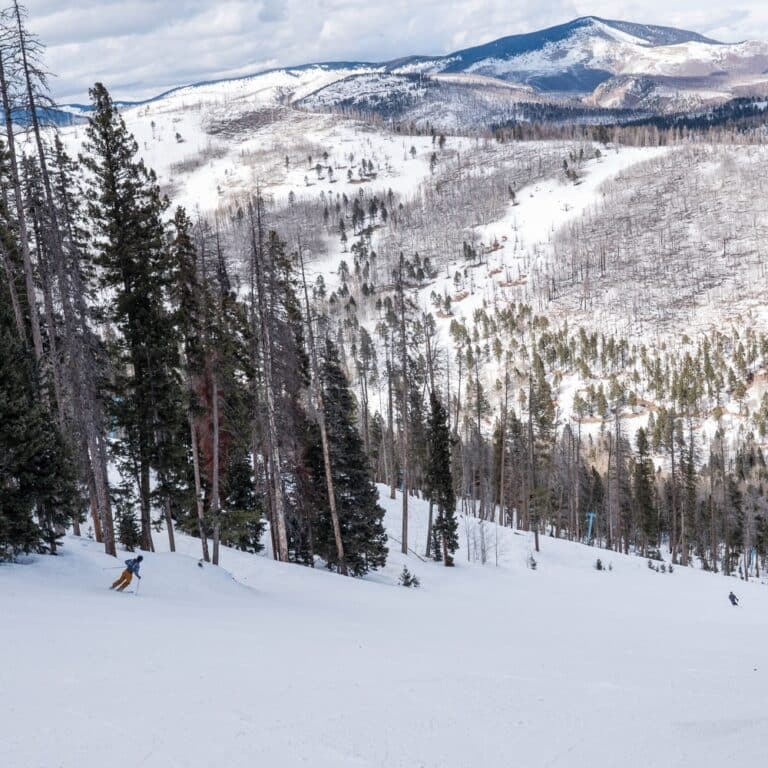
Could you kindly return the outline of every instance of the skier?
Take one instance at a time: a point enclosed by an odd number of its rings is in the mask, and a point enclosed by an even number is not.
[[[728,597],[730,601],[733,606],[738,606],[739,603],[738,598],[735,594],[731,591]]]
[[[138,558],[125,560],[126,567],[117,580],[111,585],[110,589],[119,591],[123,591],[131,582],[133,575],[136,575],[137,579],[141,579],[139,572],[143,556],[139,554]]]

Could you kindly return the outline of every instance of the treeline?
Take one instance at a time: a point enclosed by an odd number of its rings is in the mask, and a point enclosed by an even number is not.
[[[489,127],[491,133],[498,142],[547,140],[592,141],[608,144],[645,147],[674,146],[686,143],[718,144],[723,143],[750,144],[765,144],[766,112],[758,102],[735,100],[702,113],[665,115],[637,115],[631,112],[618,120],[607,114],[598,118],[586,114],[574,122],[541,120],[513,120]]]
[[[567,104],[524,102],[513,103],[496,110],[484,105],[478,106],[462,124],[452,129],[452,135],[492,137],[499,143],[537,141],[593,142],[631,146],[674,146],[684,143],[723,143],[764,144],[768,112],[762,102],[753,98],[736,98],[719,105],[688,112],[665,114],[655,114],[648,110],[596,108]],[[324,107],[323,111],[383,126],[397,133],[410,136],[428,136],[445,129],[443,125],[432,125],[429,120],[408,120],[407,114],[421,97],[410,91],[394,91],[383,101],[364,105],[351,98],[341,101],[332,108]],[[438,96],[444,99],[450,94],[464,103],[475,96],[471,91],[441,84],[436,89],[434,81],[426,77],[418,86],[427,91],[426,102]]]
[[[653,126],[664,132],[672,128],[683,129],[688,132],[701,135],[715,128],[740,133],[758,133],[763,131],[768,118],[765,101],[752,98],[743,97],[730,100],[722,104],[694,112],[650,116],[630,121],[628,125]]]

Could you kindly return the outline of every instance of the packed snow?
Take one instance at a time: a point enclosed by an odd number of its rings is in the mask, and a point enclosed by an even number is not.
[[[530,568],[531,535],[471,519],[460,522],[461,547],[453,570],[424,560],[426,504],[411,499],[412,554],[404,557],[393,539],[386,570],[359,581],[226,549],[221,567],[198,566],[199,542],[179,535],[181,553],[146,553],[138,590],[118,595],[106,589],[120,569],[94,542],[67,536],[61,555],[0,567],[0,634],[2,707],[0,764],[28,768],[147,768],[269,765],[323,768],[456,768],[509,765],[595,768],[761,764],[768,724],[765,706],[768,593],[763,586],[676,566],[673,573],[656,572],[642,559],[542,536],[535,570]],[[389,532],[399,532],[401,499],[390,500],[381,487]],[[396,580],[404,564],[422,581],[419,589],[400,588]],[[732,588],[742,601],[734,608],[726,597]],[[595,570],[598,556],[607,570]]]

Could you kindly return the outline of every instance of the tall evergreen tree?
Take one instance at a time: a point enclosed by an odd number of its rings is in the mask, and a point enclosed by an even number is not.
[[[61,248],[54,260],[58,293],[64,319],[64,335],[66,360],[63,370],[71,416],[71,432],[75,444],[80,474],[89,490],[94,536],[98,542],[104,542],[106,554],[116,555],[108,473],[107,426],[105,414],[103,383],[108,376],[109,363],[103,340],[98,332],[94,310],[96,286],[95,269],[85,224],[82,178],[79,166],[67,155],[59,138],[55,136],[52,165],[52,185],[53,203],[58,211],[57,222],[61,228],[60,239]]]
[[[428,450],[427,466],[425,476],[425,487],[427,498],[437,506],[437,514],[433,528],[433,534],[441,552],[435,552],[435,556],[441,556],[446,566],[453,566],[453,554],[458,547],[458,524],[455,514],[456,501],[451,470],[451,451],[452,441],[448,413],[437,394],[433,391],[430,397],[430,411],[427,434]]]
[[[183,350],[182,361],[187,394],[187,419],[189,431],[189,445],[192,456],[194,503],[189,520],[182,518],[182,525],[189,530],[195,530],[201,541],[203,560],[210,562],[208,543],[208,528],[206,523],[200,446],[202,425],[209,422],[205,419],[208,388],[206,384],[206,353],[208,349],[208,319],[212,303],[198,269],[198,254],[192,236],[192,225],[183,206],[175,211],[174,224],[175,235],[171,243],[171,255],[174,271],[174,284],[172,288],[172,298],[176,316],[176,323]]]
[[[356,405],[341,364],[338,351],[330,340],[326,340],[321,365],[322,383],[333,479],[346,563],[350,574],[360,576],[385,564],[387,554],[386,535],[383,525],[384,512],[378,504],[378,494],[357,425]],[[312,470],[314,494],[319,511],[314,540],[316,552],[331,566],[336,566],[337,551],[326,490],[323,460],[319,434],[315,433],[308,454],[308,462]]]
[[[151,534],[151,501],[150,474],[153,469],[158,476],[158,494],[167,502],[178,473],[180,457],[175,447],[183,417],[183,397],[179,379],[178,340],[169,298],[172,270],[161,217],[165,207],[155,176],[137,157],[138,148],[104,86],[98,83],[90,90],[94,110],[87,127],[82,163],[90,173],[87,195],[102,288],[110,294],[110,300],[103,308],[103,318],[116,330],[111,345],[114,373],[111,402],[114,419],[122,431],[122,438],[115,443],[116,454],[125,477],[131,477],[138,492],[141,514],[141,549],[153,549]]]
[[[649,456],[649,445],[645,430],[641,427],[636,435],[637,455],[634,466],[634,484],[633,491],[639,525],[642,532],[644,555],[649,545],[655,545],[659,533],[658,516],[654,495],[653,475],[654,473],[652,461]]]

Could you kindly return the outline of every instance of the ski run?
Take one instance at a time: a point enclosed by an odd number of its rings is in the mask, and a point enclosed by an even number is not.
[[[362,580],[345,579],[321,569],[306,569],[227,549],[220,568],[198,566],[199,541],[180,536],[179,553],[145,553],[140,594],[119,596],[107,591],[115,562],[89,540],[67,537],[60,556],[0,567],[0,684],[3,706],[0,764],[17,768],[166,768],[170,766],[246,768],[255,765],[325,768],[461,768],[514,765],[571,768],[717,767],[727,764],[760,765],[765,755],[768,592],[760,581],[746,583],[676,566],[671,574],[650,570],[645,560],[542,536],[535,569],[528,567],[533,545],[529,534],[462,519],[455,569],[402,554],[392,538],[387,568]],[[411,499],[412,549],[424,554],[427,504]],[[388,530],[397,536],[401,503],[380,486]],[[418,589],[404,589],[396,583],[404,565],[422,582]],[[726,599],[730,588],[741,598],[737,609]]]

